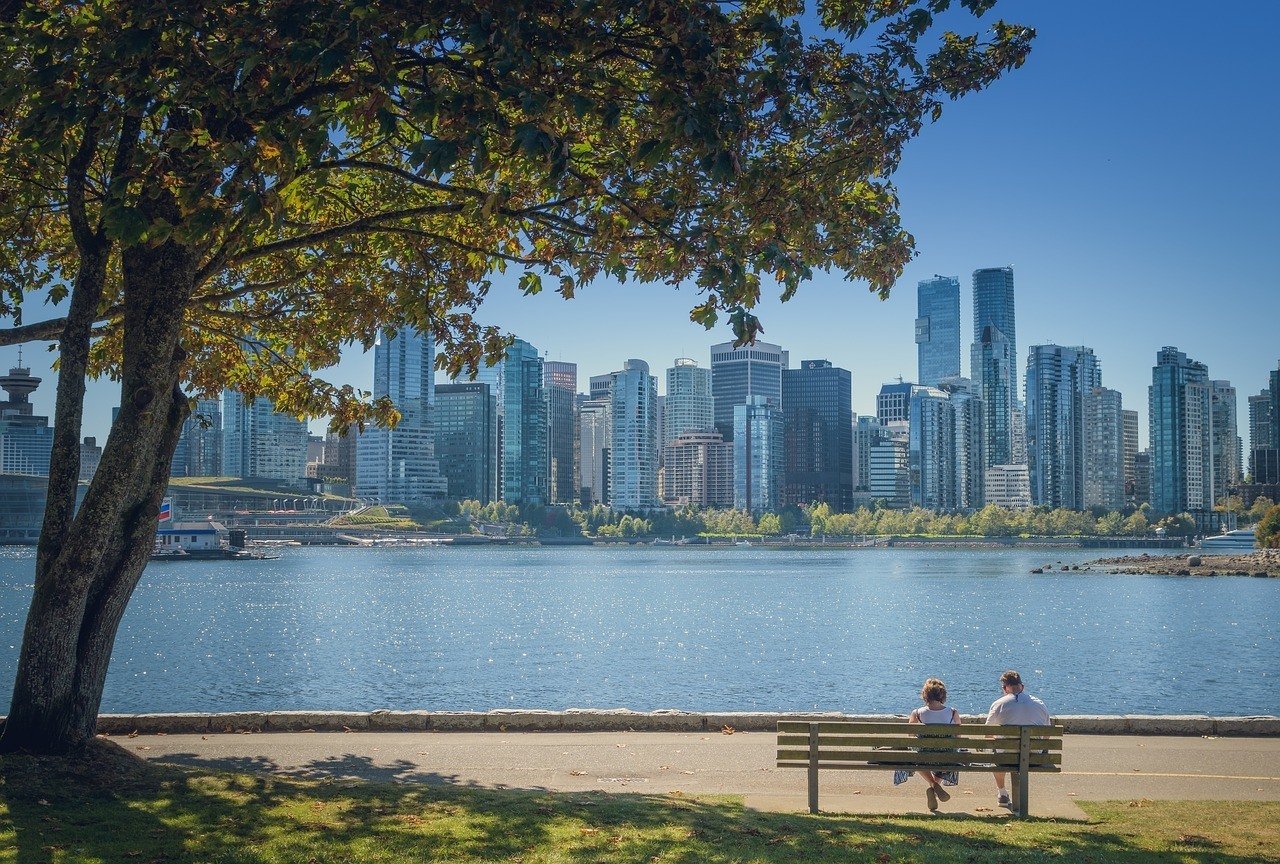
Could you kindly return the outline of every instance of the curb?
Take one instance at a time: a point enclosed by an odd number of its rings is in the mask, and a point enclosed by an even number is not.
[[[863,715],[834,712],[740,712],[706,713],[671,710],[636,712],[625,709],[570,709],[562,711],[504,709],[485,712],[377,711],[368,712],[308,711],[148,714],[106,714],[98,716],[97,731],[106,735],[167,733],[180,734],[251,732],[342,732],[346,731],[503,732],[557,731],[562,732],[690,732],[719,731],[727,726],[739,731],[773,732],[779,720],[845,720],[879,722],[906,720],[902,715]],[[1201,715],[1068,715],[1053,718],[1068,733],[1110,735],[1124,734],[1182,736],[1280,736],[1280,716],[1212,717]],[[984,723],[985,715],[962,715],[965,723]]]

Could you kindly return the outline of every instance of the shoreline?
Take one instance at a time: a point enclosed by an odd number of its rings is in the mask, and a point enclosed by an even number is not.
[[[137,734],[284,733],[377,731],[396,732],[646,732],[774,732],[780,720],[850,720],[876,722],[906,721],[906,715],[882,714],[847,714],[839,712],[689,712],[674,710],[639,712],[622,709],[570,709],[562,711],[527,709],[499,709],[483,712],[407,710],[379,710],[362,712],[289,710],[260,712],[103,714],[98,718],[98,734],[113,736]],[[1071,734],[1183,736],[1280,736],[1280,716],[1142,715],[1056,715],[1053,720]],[[986,715],[963,715],[967,724],[983,724]]]
[[[1246,576],[1258,578],[1280,578],[1280,550],[1257,550],[1240,554],[1198,554],[1194,552],[1175,555],[1145,555],[1104,558],[1089,562],[1080,569],[1103,567],[1108,575],[1166,575],[1195,577]]]

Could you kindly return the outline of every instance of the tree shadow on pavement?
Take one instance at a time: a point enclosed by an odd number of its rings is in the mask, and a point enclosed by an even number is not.
[[[83,760],[54,760],[5,755],[0,764],[0,860],[26,864],[90,861],[129,862],[216,861],[228,864],[346,860],[377,862],[554,860],[570,864],[605,861],[728,864],[746,860],[765,863],[928,860],[933,863],[1077,861],[1171,864],[1192,860],[1229,864],[1278,859],[1275,842],[1248,855],[1222,844],[1233,828],[1184,839],[1183,845],[1155,848],[1149,836],[1131,831],[1134,823],[1059,824],[1035,819],[1017,822],[941,817],[853,817],[757,812],[734,800],[601,792],[555,793],[535,789],[501,790],[480,788],[400,762],[380,766],[351,755],[316,761],[285,777],[270,760],[255,758],[206,760],[183,754],[167,757],[167,764],[147,763],[115,745],[98,740]]]

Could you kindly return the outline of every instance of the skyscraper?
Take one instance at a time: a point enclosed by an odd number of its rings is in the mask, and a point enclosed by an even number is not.
[[[987,439],[987,464],[1013,464],[1016,450],[1021,452],[1021,445],[1014,444],[1013,411],[1018,391],[1017,350],[1014,281],[1012,267],[976,269],[972,275],[974,307],[974,338],[971,354],[970,376],[974,381],[977,394],[983,401]]]
[[[734,438],[735,406],[750,404],[752,397],[763,396],[777,409],[782,409],[782,370],[789,366],[788,352],[771,343],[757,342],[750,345],[734,347],[733,343],[722,343],[711,346],[712,391],[714,406],[714,425],[728,441]]]
[[[48,476],[53,442],[53,430],[46,416],[36,415],[28,397],[39,387],[41,379],[31,376],[29,367],[16,366],[10,369],[7,376],[0,377],[0,386],[9,398],[0,402],[0,473]]]
[[[609,479],[611,424],[610,400],[606,397],[602,399],[589,399],[581,403],[579,410],[579,438],[580,446],[579,473],[580,501],[585,505],[609,503]]]
[[[222,402],[223,431],[221,476],[276,480],[299,486],[304,484],[308,443],[308,434],[305,422],[291,415],[276,411],[271,401],[263,396],[247,401],[239,392],[225,391]]]
[[[767,396],[753,395],[748,404],[734,406],[734,419],[735,433],[733,443],[734,468],[733,473],[735,508],[757,513],[778,510],[784,471],[784,437],[782,412]]]
[[[677,437],[686,433],[708,431],[714,427],[714,403],[712,395],[712,374],[710,369],[700,368],[695,360],[687,358],[677,358],[672,366],[666,370],[666,388],[662,432],[662,443],[664,447]]]
[[[809,360],[801,363],[798,368],[783,370],[783,393],[785,469],[781,499],[782,506],[826,502],[834,511],[847,512],[852,508],[853,490],[852,400],[851,373],[824,360]]]
[[[575,459],[577,426],[575,416],[575,409],[577,381],[577,367],[574,363],[544,360],[545,383],[548,401],[548,448],[550,461],[549,472],[552,503],[569,503],[577,500],[578,494]]]
[[[665,483],[663,495],[664,501],[668,506],[729,507],[734,506],[733,465],[733,444],[725,441],[718,431],[707,431],[682,433],[665,446]]]
[[[1158,352],[1149,393],[1149,431],[1151,466],[1151,506],[1158,513],[1203,512],[1212,509],[1213,480],[1212,473],[1210,386],[1207,366],[1188,357],[1173,347],[1164,347]]]
[[[902,382],[883,384],[877,395],[877,421],[891,437],[906,439],[910,415],[910,403],[912,396],[923,388],[918,384]]]
[[[550,498],[550,459],[548,447],[549,422],[547,397],[542,359],[532,344],[517,338],[508,348],[503,360],[500,409],[502,413],[501,438],[501,496],[504,503],[535,505],[548,503]]]
[[[185,420],[171,463],[171,475],[177,477],[204,477],[217,476],[221,468],[222,425],[221,406],[218,399],[197,399],[191,414]]]
[[[960,286],[957,278],[936,276],[931,279],[918,282],[918,316],[915,322],[915,338],[918,348],[918,382],[935,388],[943,378],[961,375],[960,342]]]
[[[1136,467],[1136,458],[1139,451],[1139,416],[1136,410],[1122,410],[1123,433],[1125,493],[1127,503],[1133,503],[1138,493]],[[1143,492],[1141,496],[1145,499],[1147,493]]]
[[[383,503],[405,504],[444,498],[447,494],[447,484],[436,458],[432,406],[434,399],[434,350],[431,336],[405,325],[393,333],[380,335],[374,349],[374,398],[388,398],[402,416],[394,428],[367,426],[356,441],[357,477],[355,495]]]
[[[1039,345],[1029,348],[1026,387],[1028,464],[1033,504],[1083,510],[1085,454],[1083,402],[1086,394],[1101,385],[1101,371],[1091,348]],[[1117,415],[1117,435],[1120,428]]]
[[[1017,377],[1013,343],[994,324],[986,324],[972,348],[971,361],[972,378],[984,409],[984,425],[987,431],[987,464],[1011,464],[1015,454],[1013,416]],[[1029,437],[1029,418],[1025,418],[1027,433]],[[1027,458],[1030,458],[1028,440],[1026,445],[1028,449]]]
[[[476,500],[486,504],[497,499],[498,491],[497,456],[498,444],[497,401],[488,384],[480,382],[463,382],[437,386],[434,411],[435,452],[447,484],[447,496],[454,500]]]
[[[1240,462],[1236,389],[1227,380],[1212,380],[1210,384],[1211,446],[1213,477],[1213,493],[1211,501],[1215,505],[1227,496],[1230,488],[1239,485],[1243,479],[1239,474]]]
[[[1025,465],[1027,461],[1026,438],[1026,412],[1025,403],[1021,400],[1014,400],[1010,415],[1011,419],[1011,464],[1020,464]]]
[[[1093,388],[1084,394],[1083,404],[1084,462],[1082,507],[1101,507],[1110,510],[1121,510],[1125,503],[1125,425],[1120,392],[1099,386]]]
[[[953,407],[955,428],[954,435],[955,460],[954,464],[956,505],[959,510],[971,511],[979,509],[985,505],[986,441],[983,404],[976,392],[971,378],[953,377],[940,381],[940,389],[946,393]]]
[[[911,505],[937,511],[951,511],[956,509],[955,472],[955,427],[954,408],[945,392],[931,387],[922,387],[912,395],[909,407],[909,469]]]
[[[871,448],[881,440],[889,436],[889,431],[874,417],[865,416],[857,418],[853,431],[853,471],[854,507],[863,506],[871,503],[874,499],[871,493],[871,479],[870,462]]]
[[[1280,446],[1273,433],[1271,393],[1269,389],[1265,389],[1258,394],[1248,397],[1250,438],[1249,451],[1249,473],[1254,482],[1264,482],[1259,480],[1258,450],[1267,451]]]
[[[611,506],[623,509],[649,508],[659,505],[657,484],[658,460],[658,440],[656,394],[656,379],[650,375],[647,363],[636,358],[625,361],[622,370],[614,373],[610,394],[612,424],[611,429],[610,482]]]

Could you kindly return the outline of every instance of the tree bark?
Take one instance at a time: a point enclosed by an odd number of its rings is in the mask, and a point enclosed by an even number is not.
[[[0,751],[67,752],[82,748],[93,736],[113,643],[121,618],[153,548],[158,508],[167,486],[171,459],[189,409],[187,399],[178,386],[184,354],[179,343],[184,309],[195,287],[197,255],[190,249],[168,241],[156,247],[141,245],[123,251],[124,339],[120,408],[92,483],[59,542],[42,543],[37,560],[35,588],[26,626],[10,710],[0,741]],[[57,418],[80,414],[75,389],[60,390]],[[58,515],[49,513],[45,524],[58,524]],[[50,498],[50,508],[66,504]]]

